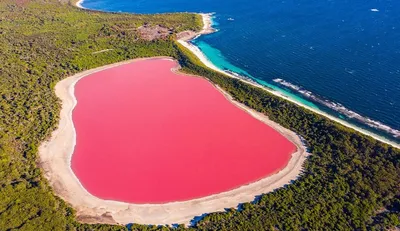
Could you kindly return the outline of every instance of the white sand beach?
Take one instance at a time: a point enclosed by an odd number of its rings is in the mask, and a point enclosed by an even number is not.
[[[82,4],[84,1],[85,0],[80,0],[76,2],[75,5],[79,8],[85,9],[82,5]]]

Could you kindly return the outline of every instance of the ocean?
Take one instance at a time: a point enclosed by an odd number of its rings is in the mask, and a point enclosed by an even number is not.
[[[243,0],[200,0],[194,1],[172,0],[85,0],[82,5],[86,8],[106,11],[138,13],[191,12],[213,13],[214,26],[218,32],[200,37],[193,41],[215,66],[252,79],[261,84],[282,92],[291,98],[372,131],[400,143],[400,1],[392,0],[373,0],[369,1],[359,0],[343,1],[327,0],[310,0],[306,1],[284,0],[253,1]]]

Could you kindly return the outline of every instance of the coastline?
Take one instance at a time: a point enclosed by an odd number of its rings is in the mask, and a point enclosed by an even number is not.
[[[251,85],[262,89],[274,95],[289,101],[320,115],[321,115],[342,125],[355,130],[363,134],[371,137],[381,142],[385,143],[394,147],[400,149],[400,144],[396,143],[367,130],[356,126],[346,121],[328,114],[324,111],[313,108],[288,97],[282,93],[268,88],[257,83],[239,77],[220,69],[213,64],[198,47],[191,43],[190,41],[202,35],[211,33],[215,31],[212,27],[212,23],[211,14],[200,14],[203,18],[203,28],[201,31],[190,37],[183,37],[178,39],[178,42],[193,53],[204,65],[213,70],[220,73],[239,80]]]
[[[75,6],[82,9],[86,9],[81,5],[83,4],[84,0],[79,0],[75,2]]]
[[[285,185],[298,178],[302,171],[302,166],[308,154],[298,135],[274,122],[269,120],[266,116],[251,109],[233,100],[231,96],[218,87],[208,81],[212,85],[224,95],[227,100],[280,133],[296,145],[297,150],[284,168],[277,173],[264,178],[256,182],[225,192],[201,198],[186,201],[161,204],[134,204],[100,199],[90,194],[81,184],[71,169],[71,161],[76,140],[76,134],[72,118],[72,111],[77,103],[74,93],[74,85],[81,79],[96,72],[141,60],[149,59],[134,59],[89,70],[64,79],[55,86],[56,95],[61,99],[62,103],[59,126],[52,134],[51,139],[40,146],[39,151],[39,164],[42,168],[46,177],[56,194],[70,204],[77,212],[78,221],[89,223],[125,224],[132,223],[165,225],[166,224],[178,224],[182,223],[188,225],[197,216],[208,213],[222,211],[226,208],[235,208],[241,203],[253,201],[256,196],[270,192]],[[177,71],[180,65],[175,60],[177,67],[170,71]],[[173,60],[168,57],[154,57],[159,58]]]
[[[222,211],[226,208],[235,207],[240,203],[252,201],[256,195],[266,193],[283,186],[296,179],[301,173],[302,167],[307,155],[299,137],[294,133],[269,120],[266,116],[256,112],[235,101],[225,92],[217,86],[215,86],[228,100],[281,133],[286,132],[293,134],[284,136],[295,142],[299,152],[294,153],[287,166],[279,172],[254,183],[226,192],[198,199],[181,202],[175,202],[163,204],[133,204],[96,198],[85,190],[72,171],[70,165],[71,158],[75,144],[75,132],[71,117],[76,100],[73,93],[75,83],[87,75],[110,68],[136,61],[136,59],[93,69],[70,77],[59,82],[56,86],[56,93],[63,103],[60,119],[59,128],[53,132],[51,140],[42,144],[39,150],[40,164],[56,194],[72,205],[77,212],[78,220],[87,223],[94,223],[125,224],[129,223],[152,224],[173,224],[180,223],[189,224],[194,217],[206,213]],[[230,77],[238,79],[252,85],[263,89],[271,93],[341,124],[380,141],[399,148],[399,145],[333,116],[319,110],[309,107],[289,98],[278,91],[274,91],[253,82],[245,80],[218,68],[209,61],[199,48],[190,43],[189,41],[203,34],[213,33],[211,15],[202,13],[204,27],[200,33],[194,33],[187,37],[179,38],[178,42],[195,54],[207,67]],[[76,2],[76,7],[83,8],[81,4],[83,0]]]

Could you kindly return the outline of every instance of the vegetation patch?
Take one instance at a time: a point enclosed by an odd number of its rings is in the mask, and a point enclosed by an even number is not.
[[[140,27],[139,26],[138,30],[141,38],[148,41],[151,41],[159,39],[165,39],[172,34],[173,34],[172,30],[158,25],[154,26],[145,25]]]
[[[57,125],[61,105],[53,90],[58,81],[77,72],[120,61],[139,57],[168,56],[176,58],[186,72],[204,76],[228,92],[238,101],[269,116],[269,118],[298,133],[305,139],[312,153],[299,180],[285,187],[260,197],[255,202],[241,205],[239,210],[231,209],[226,212],[206,215],[192,230],[381,230],[399,226],[400,168],[400,151],[322,117],[250,85],[214,72],[205,67],[187,50],[174,42],[175,33],[189,30],[199,31],[202,25],[200,16],[192,14],[168,14],[144,15],[114,14],[83,10],[55,0],[45,0],[22,1],[2,0],[0,4],[0,215],[0,230],[169,230],[170,227],[131,225],[127,227],[104,225],[89,225],[76,222],[74,212],[65,202],[54,196],[36,162],[39,144],[48,138]],[[148,24],[169,28],[171,35],[149,41],[142,39],[136,28]],[[93,54],[95,52],[108,49],[112,51]],[[177,226],[177,230],[184,230],[184,226]]]

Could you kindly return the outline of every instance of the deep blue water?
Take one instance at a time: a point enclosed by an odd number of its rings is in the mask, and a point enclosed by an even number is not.
[[[400,1],[396,0],[353,0],[349,1],[319,0],[296,1],[292,0],[266,0],[262,1],[236,0],[198,0],[194,1],[170,0],[85,0],[83,7],[108,11],[143,13],[181,12],[215,12],[214,20],[219,31],[213,34],[201,37],[194,42],[216,66],[249,76],[281,88],[285,87],[271,80],[279,78],[310,91],[320,98],[339,103],[353,111],[394,128],[400,131]],[[325,108],[314,102],[317,107]]]

